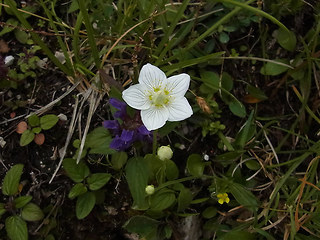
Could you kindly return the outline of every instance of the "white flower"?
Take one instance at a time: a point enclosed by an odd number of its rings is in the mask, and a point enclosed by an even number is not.
[[[171,148],[169,147],[171,146],[162,146],[158,148],[157,154],[160,160],[164,161],[165,160],[170,160],[172,158],[173,154],[173,152]]]
[[[166,121],[180,121],[190,117],[193,113],[192,109],[186,98],[184,96],[189,87],[190,81],[190,76],[187,74],[181,74],[167,78],[163,71],[162,71],[157,67],[150,64],[147,64],[142,67],[138,80],[139,84],[134,85],[123,91],[122,96],[124,100],[130,107],[141,110],[141,120],[149,131],[160,128],[165,125]]]

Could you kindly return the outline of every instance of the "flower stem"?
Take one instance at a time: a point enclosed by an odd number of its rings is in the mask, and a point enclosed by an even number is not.
[[[156,155],[157,145],[157,136],[158,132],[159,131],[155,130],[153,132],[153,155],[155,156]]]

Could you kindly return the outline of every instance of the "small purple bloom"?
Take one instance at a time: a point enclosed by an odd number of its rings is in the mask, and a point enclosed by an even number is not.
[[[125,142],[129,142],[133,140],[134,131],[130,130],[123,129],[121,135],[121,140]]]
[[[122,120],[121,125],[118,120],[107,120],[102,123],[104,127],[111,130],[115,137],[110,144],[110,148],[114,149],[118,151],[123,151],[130,147],[135,141],[152,141],[152,134],[143,124],[139,112],[138,112],[132,117],[129,116],[126,111],[126,104],[114,98],[110,98],[109,103],[115,108],[120,110],[114,113],[114,117]]]
[[[103,125],[105,128],[115,130],[120,128],[119,122],[116,120],[107,120],[103,122]]]
[[[123,102],[119,101],[119,100],[114,98],[110,98],[109,101],[110,104],[115,108],[119,110],[114,113],[114,117],[116,118],[120,118],[121,119],[125,117],[127,115],[126,110],[126,104]]]

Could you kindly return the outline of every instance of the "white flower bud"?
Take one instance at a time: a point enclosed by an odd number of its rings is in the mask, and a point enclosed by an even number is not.
[[[153,185],[149,185],[145,188],[145,192],[148,194],[146,195],[152,195],[155,191],[155,189]]]
[[[164,161],[165,160],[170,160],[172,158],[173,154],[173,152],[169,145],[167,146],[162,146],[159,148],[158,149],[157,154],[160,160]]]

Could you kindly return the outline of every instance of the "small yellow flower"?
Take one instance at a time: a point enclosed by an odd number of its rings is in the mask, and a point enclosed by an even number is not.
[[[223,202],[229,203],[230,201],[230,200],[227,193],[220,193],[218,194],[217,195],[218,199],[218,203],[221,204],[225,203]]]

